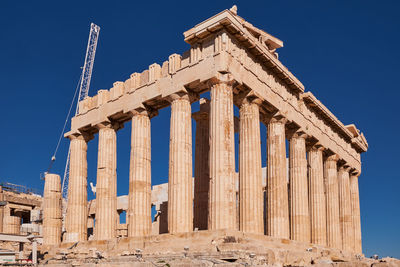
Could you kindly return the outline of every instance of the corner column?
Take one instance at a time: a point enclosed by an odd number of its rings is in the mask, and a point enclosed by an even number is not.
[[[88,211],[87,206],[87,145],[88,137],[81,135],[71,135],[67,137],[71,140],[70,147],[70,159],[68,193],[67,212],[65,226],[66,229],[65,242],[78,242],[87,240],[87,215]]]
[[[340,227],[339,214],[339,200],[338,177],[337,162],[339,158],[337,155],[331,155],[326,158],[324,164],[324,173],[326,192],[327,224],[327,246],[332,248],[341,249],[342,247],[342,239]]]
[[[234,126],[233,101],[233,95],[232,86],[225,83],[219,83],[211,86],[210,123],[210,152],[209,156],[210,168],[210,184],[209,205],[208,230],[227,229],[237,229],[236,214],[236,196],[235,181]]]
[[[145,236],[151,234],[151,125],[150,121],[151,115],[147,110],[139,112],[135,111],[134,110],[132,120],[131,143],[129,182],[129,199],[127,219],[128,225],[128,237],[141,236]]]
[[[354,251],[360,254],[362,253],[362,249],[361,228],[360,210],[359,197],[359,185],[358,183],[359,173],[352,173],[350,176],[350,186],[351,202],[352,214],[352,218],[354,233]]]
[[[169,163],[168,201],[168,229],[171,234],[182,232],[189,232],[193,230],[193,211],[192,170],[192,138],[191,115],[191,106],[188,94],[181,96],[173,96],[171,103],[170,140]]]
[[[116,164],[116,126],[108,123],[107,123],[97,125],[99,129],[98,158],[97,174],[96,193],[96,208],[95,231],[95,240],[104,240],[116,237],[117,223],[118,219],[117,214],[117,193],[116,187],[117,183]]]
[[[326,204],[324,183],[323,170],[323,152],[324,148],[319,145],[314,145],[308,153],[309,171],[309,191],[310,207],[311,229],[311,243],[322,245],[326,245]]]
[[[291,136],[289,143],[289,165],[290,187],[290,215],[291,239],[304,242],[310,242],[311,238],[310,233],[310,220],[309,207],[307,169],[306,146],[306,138],[307,136],[304,132],[298,131]]]
[[[350,252],[353,251],[354,245],[354,233],[352,217],[351,210],[352,212],[351,205],[350,185],[349,176],[349,166],[340,166],[338,176],[339,200],[339,217],[341,229],[342,237],[342,249]]]
[[[266,221],[267,235],[276,237],[289,239],[289,216],[288,193],[288,186],[286,160],[285,128],[286,119],[280,115],[272,118],[269,122],[267,128],[267,207],[267,217]]]
[[[208,201],[210,177],[209,166],[209,151],[210,147],[209,142],[209,99],[200,99],[200,111],[193,114],[192,116],[196,121],[195,154],[195,169],[194,192],[194,228],[198,228],[200,230],[207,230],[208,213]]]

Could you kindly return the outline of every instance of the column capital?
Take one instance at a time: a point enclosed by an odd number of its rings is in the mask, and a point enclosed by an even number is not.
[[[339,171],[342,170],[343,171],[350,172],[351,168],[347,163],[345,163],[339,166]]]
[[[116,121],[102,121],[104,122],[97,123],[94,127],[99,130],[101,129],[108,128],[114,129],[116,131],[122,129],[124,126],[124,124]]]
[[[300,128],[301,129],[291,130],[286,130],[286,135],[288,140],[292,139],[290,138],[294,138],[299,139],[297,138],[307,139],[309,136],[305,131]]]
[[[308,146],[309,151],[323,151],[327,148],[323,147],[324,146],[320,143],[319,142],[315,143],[311,145]]]
[[[225,84],[229,86],[235,87],[239,85],[239,84],[233,77],[230,73],[218,73],[217,76],[212,78],[207,81],[207,86],[210,87],[220,84]]]
[[[265,124],[278,122],[279,123],[286,124],[288,121],[286,114],[283,113],[279,111],[273,114],[267,115],[262,116],[262,120]]]
[[[192,103],[196,101],[200,98],[198,94],[186,89],[183,89],[182,91],[175,93],[172,94],[166,97],[165,100],[172,104],[174,101],[184,99],[190,101],[190,103]]]
[[[331,161],[338,162],[340,158],[338,154],[331,154],[333,155],[326,156],[325,160],[327,161]]]
[[[142,106],[130,111],[129,112],[129,113],[131,117],[139,115],[148,116],[150,119],[158,115],[158,110],[148,106],[144,105],[142,105]]]
[[[66,133],[64,136],[72,141],[72,140],[76,139],[85,140],[83,141],[88,142],[94,138],[94,135],[92,133],[84,132],[78,132],[76,133]]]
[[[349,172],[350,174],[350,176],[354,176],[359,177],[361,173],[361,171],[359,171],[353,168],[351,168]]]
[[[262,97],[258,95],[255,91],[254,91],[250,89],[247,88],[243,89],[239,89],[237,94],[235,94],[235,105],[236,103],[239,107],[243,105],[241,104],[255,104],[259,106],[261,106],[263,102]],[[240,86],[236,88],[241,88]]]

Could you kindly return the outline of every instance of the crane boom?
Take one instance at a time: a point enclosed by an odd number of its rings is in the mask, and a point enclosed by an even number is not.
[[[90,85],[93,67],[97,45],[98,40],[99,36],[100,28],[97,24],[91,23],[89,36],[84,65],[83,64],[82,73],[80,79],[80,83],[78,99],[76,105],[75,115],[77,115],[79,111],[79,102],[88,96]],[[68,152],[67,159],[65,167],[63,180],[62,185],[62,195],[66,200],[67,198],[69,175],[70,151],[70,146]]]

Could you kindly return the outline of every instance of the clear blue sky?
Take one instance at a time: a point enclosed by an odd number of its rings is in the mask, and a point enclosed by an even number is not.
[[[163,63],[171,53],[182,53],[190,47],[183,41],[183,32],[205,19],[233,5],[238,4],[238,14],[253,24],[283,40],[285,46],[279,50],[280,59],[302,82],[307,90],[311,91],[345,124],[355,123],[365,135],[369,143],[369,151],[362,155],[363,169],[360,179],[361,210],[364,253],[368,256],[374,253],[400,257],[400,195],[399,154],[400,148],[398,136],[400,131],[399,110],[400,89],[398,79],[400,71],[400,18],[398,14],[400,7],[399,1],[203,1],[181,1],[0,1],[0,113],[2,117],[0,135],[0,180],[26,185],[40,189],[44,186],[38,175],[46,170],[55,146],[80,73],[86,47],[90,22],[94,22],[101,26],[100,38],[95,62],[90,96],[100,89],[109,89],[114,81],[125,80],[135,71],[140,72],[154,62]],[[168,169],[169,110],[160,110],[160,115],[152,120],[153,184],[167,181]],[[118,194],[128,194],[128,185],[130,123],[118,133]],[[89,180],[95,183],[96,173],[97,143],[96,139],[89,143]],[[52,171],[61,174],[63,170],[68,144],[65,140],[62,144]],[[262,127],[263,147],[263,158],[265,163],[265,127]]]

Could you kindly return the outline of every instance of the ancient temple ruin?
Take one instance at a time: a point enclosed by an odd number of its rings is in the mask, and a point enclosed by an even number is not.
[[[96,95],[79,102],[79,114],[72,118],[70,131],[64,135],[71,141],[70,176],[65,231],[60,248],[66,248],[77,242],[87,247],[95,246],[97,250],[107,250],[106,242],[114,242],[114,253],[127,253],[148,247],[155,240],[176,246],[176,237],[182,243],[209,238],[210,245],[221,235],[234,237],[267,247],[276,242],[303,250],[310,246],[354,255],[362,253],[358,180],[361,172],[361,153],[367,151],[368,145],[364,136],[354,124],[344,125],[279,61],[277,51],[284,46],[281,40],[254,26],[239,16],[235,8],[221,12],[184,32],[184,39],[192,48],[181,55],[172,53],[161,65],[154,63],[141,73],[134,73],[125,81],[116,81],[110,90],[99,90]],[[158,114],[158,110],[171,107],[167,219],[168,233],[156,235],[152,233],[151,198],[151,119]],[[127,237],[116,241],[118,222],[117,203],[116,140],[118,132],[127,122],[132,124],[127,221]],[[87,158],[88,143],[98,133],[98,153],[94,241],[88,241]],[[267,126],[267,162],[262,164],[260,128],[261,122]],[[239,151],[235,151],[234,138],[234,104],[239,108]],[[236,192],[235,153],[239,153],[238,198]],[[200,100],[200,111],[192,114],[191,103]],[[263,187],[262,167],[267,164],[266,187]],[[210,91],[210,100],[201,98],[201,94]],[[192,132],[192,117],[196,122],[196,133]],[[192,133],[196,142],[192,151]],[[290,145],[286,154],[286,139]],[[289,171],[285,163],[289,157]],[[192,156],[195,162],[192,167]]]

